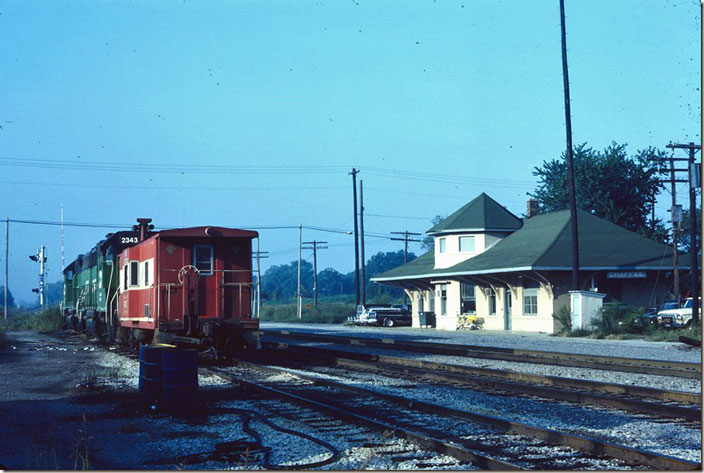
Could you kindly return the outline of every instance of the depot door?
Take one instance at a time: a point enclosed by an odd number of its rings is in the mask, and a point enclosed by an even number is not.
[[[504,288],[504,294],[503,292],[504,298],[504,330],[511,330],[512,328],[511,322],[512,318],[512,301],[511,292],[509,288]]]

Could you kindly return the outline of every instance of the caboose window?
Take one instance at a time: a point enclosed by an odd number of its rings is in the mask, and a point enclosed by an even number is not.
[[[139,284],[138,276],[139,270],[139,262],[137,261],[131,261],[130,264],[130,286],[138,286]]]
[[[193,265],[199,270],[200,275],[213,275],[213,245],[194,245],[194,261]]]
[[[123,276],[124,281],[123,286],[123,290],[127,290],[128,288],[128,265],[125,265],[123,269],[123,273],[124,277]]]
[[[149,286],[149,262],[147,261],[145,262],[144,263],[144,286]]]

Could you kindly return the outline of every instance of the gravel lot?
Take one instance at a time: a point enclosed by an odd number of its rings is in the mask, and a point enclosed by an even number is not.
[[[136,391],[139,364],[109,350],[86,344],[80,337],[63,334],[39,334],[31,332],[7,333],[5,349],[0,358],[0,414],[4,421],[0,425],[0,466],[9,469],[175,469],[258,469],[258,463],[243,461],[224,463],[220,461],[181,465],[176,461],[180,456],[213,450],[215,443],[247,437],[240,417],[224,414],[195,417],[178,417],[159,412],[151,412],[141,404]],[[590,428],[600,431],[605,437],[647,447],[653,442],[672,446],[671,453],[686,458],[700,456],[701,432],[667,424],[650,425],[642,419],[599,412],[591,414]],[[294,420],[276,421],[289,428],[297,428],[336,445],[344,454],[344,459],[322,468],[336,470],[369,469],[417,469],[416,464],[393,451],[419,453],[413,445],[372,432],[357,432],[371,443],[384,444],[381,448],[363,447],[335,434],[315,431]],[[528,423],[534,416],[558,429],[587,414],[570,406],[534,401],[522,407],[526,400],[514,401],[514,407],[480,393],[463,390],[442,392],[425,386],[418,396],[432,399],[446,397],[450,404],[484,409],[495,414],[513,411]],[[271,463],[316,461],[329,455],[318,446],[278,432],[258,421],[253,424],[265,444],[275,446]],[[415,329],[352,329],[348,333],[365,333],[371,336],[395,336],[458,343],[458,336],[480,345],[474,332],[455,334],[437,334]],[[678,349],[677,344],[629,344],[629,356],[645,352],[677,353],[690,362],[700,351]],[[423,469],[470,469],[472,465],[460,465],[453,459],[428,453]],[[232,400],[218,403],[218,407],[251,409],[264,414],[270,409],[276,410],[276,402],[262,403]],[[500,334],[504,343],[520,340],[533,342],[528,348],[538,349],[540,343],[548,343],[551,350],[558,350],[553,337]],[[223,381],[215,377],[200,377],[203,394],[220,388]],[[386,385],[393,393],[395,380],[370,377],[359,381],[378,387]],[[598,339],[584,344],[604,354]],[[491,344],[493,334],[481,333],[484,343]],[[606,342],[603,346],[617,347],[624,342]],[[336,331],[337,327],[321,326],[327,332]]]

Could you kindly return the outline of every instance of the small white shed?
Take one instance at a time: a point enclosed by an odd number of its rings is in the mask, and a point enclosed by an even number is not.
[[[572,330],[583,329],[589,329],[593,327],[595,319],[600,316],[603,305],[603,300],[606,294],[589,291],[569,291],[570,295],[570,304],[572,316]]]

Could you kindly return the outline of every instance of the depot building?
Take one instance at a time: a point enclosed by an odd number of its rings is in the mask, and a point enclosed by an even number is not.
[[[484,319],[483,329],[553,333],[561,329],[560,324],[552,315],[561,307],[570,305],[571,274],[571,219],[569,210],[536,215],[536,201],[529,201],[527,217],[522,219],[516,216],[486,194],[483,193],[426,232],[434,238],[434,249],[410,262],[374,277],[372,281],[402,288],[411,299],[414,326],[431,326],[443,330],[456,330],[459,315],[472,314]],[[649,239],[584,211],[577,211],[580,271],[580,291],[607,301],[616,300],[635,306],[651,307],[658,306],[666,299],[668,288],[672,286],[672,248]]]

